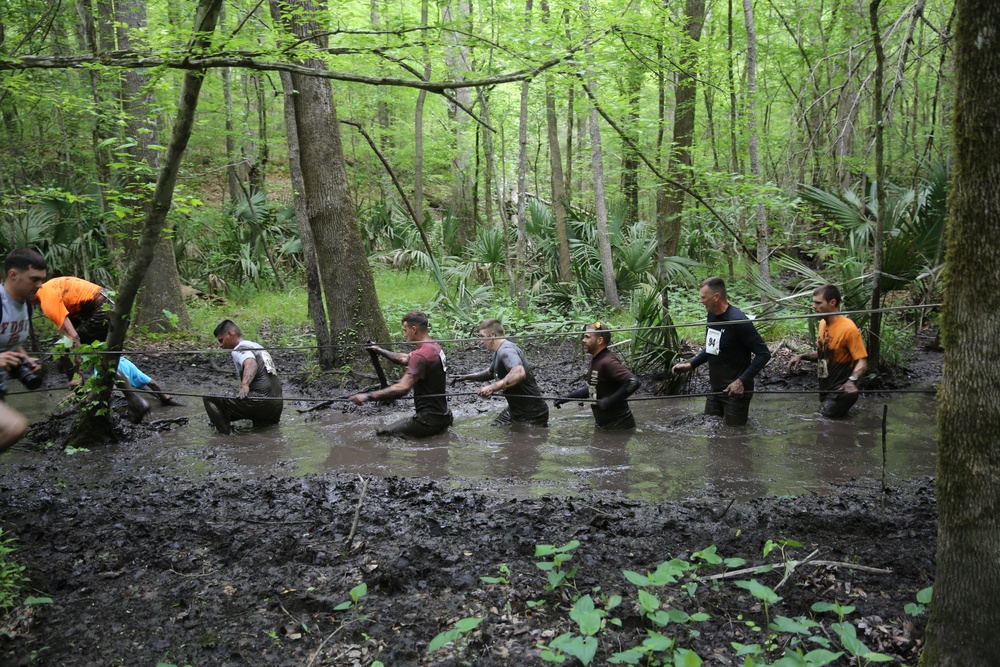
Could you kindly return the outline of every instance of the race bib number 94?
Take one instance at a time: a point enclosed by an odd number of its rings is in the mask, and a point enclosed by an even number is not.
[[[706,333],[705,348],[705,353],[712,355],[719,355],[720,351],[721,338],[722,334],[721,330],[708,328]]]

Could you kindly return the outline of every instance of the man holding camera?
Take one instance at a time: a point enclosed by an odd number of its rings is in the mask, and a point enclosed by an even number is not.
[[[40,369],[37,361],[27,356],[22,343],[29,336],[31,313],[28,301],[34,296],[46,277],[47,265],[43,257],[32,249],[15,249],[7,255],[4,265],[4,281],[0,289],[0,452],[5,451],[23,435],[27,428],[27,422],[23,415],[8,406],[2,399],[7,394],[7,381],[9,376],[16,377],[32,389],[40,385],[40,377],[36,374]]]

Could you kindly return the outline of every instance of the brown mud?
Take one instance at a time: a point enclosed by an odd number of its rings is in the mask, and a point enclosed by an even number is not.
[[[590,593],[598,602],[619,594],[623,600],[597,635],[596,664],[608,664],[610,655],[641,644],[651,629],[671,637],[712,665],[743,665],[731,643],[765,642],[767,622],[761,602],[731,580],[703,581],[691,594],[676,584],[652,591],[671,608],[708,614],[708,620],[659,628],[641,614],[636,588],[622,571],[650,572],[671,558],[691,560],[693,552],[714,545],[723,558],[740,557],[750,566],[814,558],[826,562],[793,567],[766,616],[813,617],[822,624],[813,634],[839,644],[831,626],[837,616],[810,611],[812,603],[838,601],[856,608],[849,616],[866,646],[912,666],[917,660],[925,617],[909,618],[902,608],[933,581],[936,520],[932,479],[901,480],[883,490],[876,485],[849,482],[819,495],[741,500],[706,492],[681,501],[643,502],[599,491],[529,497],[509,492],[506,481],[377,477],[365,480],[342,474],[241,478],[236,474],[215,474],[194,480],[148,464],[142,457],[149,428],[125,426],[127,444],[95,449],[85,459],[51,448],[26,463],[0,463],[0,527],[17,541],[16,559],[25,566],[33,595],[51,597],[52,603],[18,608],[0,624],[0,665],[313,665],[531,665],[546,664],[541,646],[579,627],[569,614],[573,598]],[[529,350],[545,394],[562,393],[579,385],[585,364],[574,343]],[[219,389],[229,385],[228,366],[208,357],[143,361],[139,364],[165,386],[194,373]],[[286,380],[287,395],[343,396],[371,382],[374,375],[311,377],[302,359]],[[562,545],[578,540],[570,565],[577,567],[572,585],[546,591],[546,573],[537,567],[536,544]],[[921,344],[907,374],[893,380],[894,386],[929,385],[940,378],[940,353]],[[780,350],[761,378],[758,388],[812,388],[813,377],[783,374],[789,351]],[[464,638],[428,655],[428,643],[468,616],[484,620]],[[485,368],[488,354],[470,346],[448,352],[455,373]],[[51,439],[68,423],[68,415],[32,429],[35,447]],[[785,565],[768,573],[742,575],[775,588],[787,572]],[[338,610],[360,583],[368,587],[355,606]],[[786,538],[803,544],[773,550],[764,558],[765,544]],[[792,636],[775,632],[774,662]],[[699,571],[701,575],[726,571],[719,566]],[[480,577],[501,577],[508,582],[486,583]],[[340,403],[330,409],[354,410]]]

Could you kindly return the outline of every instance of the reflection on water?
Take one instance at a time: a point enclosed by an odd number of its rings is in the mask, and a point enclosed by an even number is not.
[[[473,482],[503,480],[530,494],[596,489],[616,491],[645,500],[680,498],[706,489],[743,497],[821,492],[831,484],[853,480],[877,486],[882,474],[881,419],[883,405],[889,404],[886,468],[888,477],[933,475],[935,463],[934,398],[928,395],[909,394],[861,399],[848,420],[834,421],[819,417],[814,397],[757,395],[747,427],[727,427],[718,419],[700,415],[704,399],[688,398],[632,402],[639,427],[632,433],[596,432],[589,409],[571,404],[553,412],[549,428],[518,426],[503,428],[492,425],[493,415],[503,407],[499,399],[455,408],[456,422],[449,432],[424,440],[412,441],[374,436],[375,427],[402,416],[412,404],[400,400],[398,414],[375,415],[364,408],[348,414],[337,409],[301,414],[289,403],[279,425],[256,432],[237,428],[230,437],[212,432],[198,399],[188,399],[185,407],[155,408],[151,418],[188,416],[191,423],[151,437],[146,462],[195,475],[219,473],[297,475],[330,471],[389,476],[460,477]],[[52,392],[10,397],[10,403],[33,420],[44,419],[63,393]],[[0,465],[35,456],[26,452],[11,452],[0,459]]]

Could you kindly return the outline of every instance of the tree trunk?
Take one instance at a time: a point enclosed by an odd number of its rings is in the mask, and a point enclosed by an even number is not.
[[[920,664],[926,667],[992,667],[1000,653],[1000,524],[1000,449],[996,446],[1000,425],[1000,365],[994,362],[1000,312],[983,304],[983,287],[1000,284],[1000,246],[994,241],[1000,220],[1000,40],[1000,5],[992,0],[956,0],[955,63],[956,92],[954,122],[953,171],[950,194],[945,293],[942,326],[945,371],[938,397],[938,450],[936,488],[938,519],[936,572],[927,641]]]
[[[608,306],[617,309],[621,308],[621,303],[616,284],[612,252],[608,227],[608,214],[605,200],[603,163],[602,159],[600,127],[597,110],[592,107],[590,117],[590,129],[596,225],[599,250],[605,293],[605,300]],[[596,85],[596,81],[591,81],[590,85],[592,92]]]
[[[572,270],[569,243],[563,170],[552,78],[546,76],[545,87],[545,102],[547,122],[547,135],[549,151],[551,179],[552,205],[558,246],[558,269],[560,282],[567,283],[572,282]],[[544,23],[548,22],[549,8],[546,0],[542,0],[541,5]]]
[[[762,183],[762,179],[758,146],[756,108],[756,36],[754,24],[753,0],[743,0],[748,43],[747,52],[747,120],[750,166],[752,176],[759,187]],[[770,254],[768,221],[763,203],[759,201],[755,207],[757,244],[757,258],[759,274],[762,283],[770,285],[769,258]]]
[[[155,181],[159,166],[159,154],[152,146],[158,143],[157,115],[153,110],[155,99],[149,88],[149,80],[143,70],[127,70],[122,78],[122,108],[127,117],[126,138],[134,141],[135,145],[128,150],[133,162],[120,174],[126,182],[125,195],[132,203],[136,216],[146,217],[148,207],[153,204],[148,198],[149,186]],[[162,235],[147,271],[147,277],[137,297],[136,324],[157,331],[183,330],[190,329],[191,323],[181,291],[181,286],[168,225],[168,234]],[[131,33],[147,28],[145,0],[119,0],[115,5],[118,48],[125,50],[130,48]]]
[[[529,84],[526,79],[521,85],[519,118],[517,185],[517,233],[514,276],[515,286],[515,295],[521,308],[527,307],[526,283],[527,235],[526,225],[527,209],[527,195],[526,190],[527,168],[527,137]],[[529,35],[531,31],[531,16],[533,0],[526,0],[525,13],[525,34]]]
[[[172,137],[157,177],[152,203],[146,210],[145,221],[137,245],[119,289],[116,305],[110,319],[110,329],[107,343],[110,350],[121,351],[128,327],[128,316],[156,251],[170,206],[181,160],[191,133],[204,73],[203,71],[189,71],[184,75]],[[109,405],[112,380],[110,360],[102,373],[99,393],[88,408],[82,409],[66,444],[79,447],[113,436]],[[195,17],[195,38],[190,46],[190,51],[200,51],[208,48],[217,23],[221,0],[200,0]]]
[[[568,238],[567,217],[561,155],[553,89],[551,80],[547,79],[545,85],[545,98],[547,121],[547,133],[549,150],[551,177],[552,207],[555,221],[555,228],[558,245],[558,258],[559,278],[560,282],[569,283],[572,279],[572,272]]]
[[[423,187],[423,114],[427,91],[422,89],[418,93],[415,108],[414,145],[414,198],[413,203],[415,215],[421,224],[425,221]],[[432,70],[428,44],[428,0],[421,0],[421,40],[423,44],[424,64],[424,80],[430,80]]]
[[[449,102],[449,115],[453,123],[455,143],[455,152],[452,162],[451,197],[450,208],[457,225],[448,250],[458,255],[476,236],[476,217],[478,213],[473,205],[474,178],[472,174],[474,155],[469,116],[458,104]],[[468,33],[471,8],[468,0],[450,0],[442,6],[442,17],[448,42],[445,52],[445,60],[452,78],[457,81],[464,81],[471,71],[468,49],[464,44],[464,38],[460,33],[448,30],[446,26],[453,26]],[[471,88],[460,88],[455,91],[455,100],[466,109],[471,108]]]
[[[374,279],[364,250],[354,206],[350,196],[339,123],[329,80],[292,73],[291,78],[293,89],[299,92],[293,96],[293,102],[307,212],[313,236],[329,324],[330,338],[335,366],[352,360],[358,351],[357,343],[370,339],[386,341],[389,335],[375,290]],[[298,38],[311,40],[320,49],[328,48],[325,36],[319,36],[314,17],[318,9],[310,0],[286,3],[294,11],[282,18],[278,0],[272,0],[271,9],[276,21],[280,21]],[[319,66],[318,61],[309,65]]]
[[[295,118],[294,90],[290,74],[282,71],[281,76],[284,93],[284,111],[289,159],[289,170],[292,187],[296,222],[304,259],[307,291],[307,306],[313,326],[318,352],[318,362],[321,368],[332,368],[335,362],[325,310],[323,304],[323,295],[312,231],[310,227],[301,167],[297,125]]]
[[[632,224],[639,220],[639,157],[632,145],[626,144],[622,148],[621,190],[624,203],[624,224]],[[627,101],[628,114],[624,129],[629,135],[634,145],[639,145],[639,131],[641,94],[645,70],[645,65],[632,61],[623,82],[622,94]],[[595,90],[593,81],[590,89]],[[590,119],[594,122],[594,113]]]
[[[705,15],[705,0],[687,0],[685,10],[686,27],[685,33],[690,41],[683,48],[675,89],[675,106],[673,132],[673,148],[670,153],[668,175],[679,184],[690,182],[692,161],[691,152],[695,122],[697,93],[696,78],[698,60],[696,48],[700,39]],[[667,258],[678,254],[685,191],[678,185],[664,184],[664,191],[662,217],[658,225],[658,255],[661,265]]]
[[[884,157],[883,100],[883,82],[885,58],[878,18],[878,11],[881,0],[872,0],[870,6],[870,19],[876,59],[873,108],[875,136],[876,186],[877,205],[873,270],[874,277],[871,307],[870,329],[868,338],[869,368],[873,371],[877,371],[879,366],[880,348],[881,314],[878,310],[881,304],[884,223],[886,212],[886,198]]]

